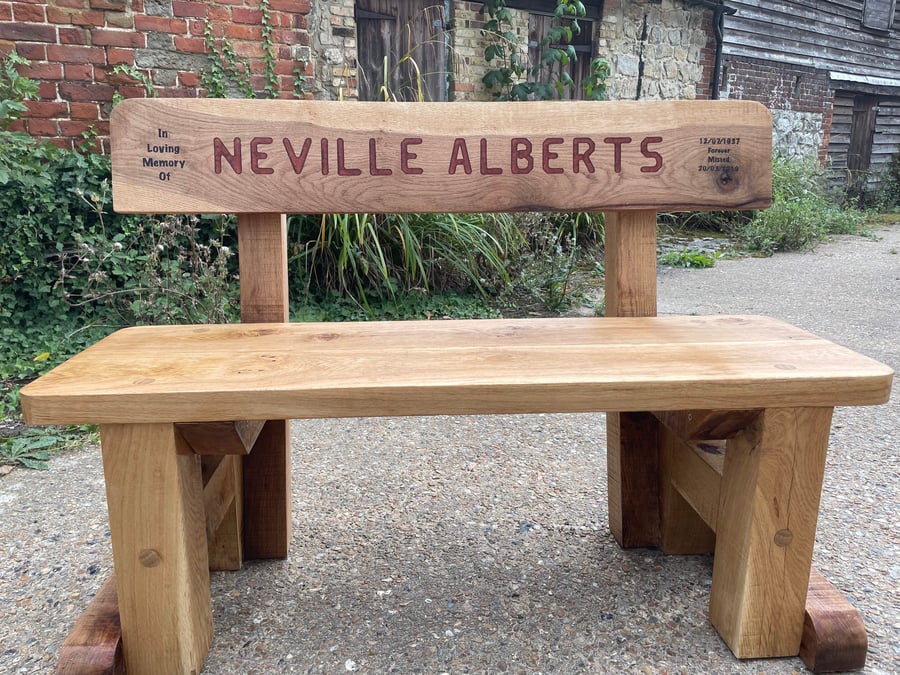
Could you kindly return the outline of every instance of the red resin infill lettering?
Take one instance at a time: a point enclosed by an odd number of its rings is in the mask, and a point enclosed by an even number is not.
[[[663,141],[662,136],[646,136],[639,140],[628,136],[608,136],[597,139],[584,136],[535,138],[515,137],[510,139],[482,138],[472,139],[454,138],[444,161],[434,158],[435,152],[423,138],[407,137],[394,144],[377,139],[313,138],[294,139],[286,137],[277,140],[267,136],[258,136],[245,141],[236,136],[229,142],[215,136],[212,143],[214,173],[220,174],[229,169],[236,174],[243,174],[245,165],[253,175],[270,175],[286,163],[297,176],[309,171],[329,176],[334,166],[338,176],[391,176],[397,171],[405,175],[422,175],[426,170],[421,163],[436,171],[443,164],[445,173],[490,176],[506,174],[522,175],[534,172],[549,175],[571,173],[593,174],[601,167],[620,175],[623,171],[623,156],[629,153],[645,160],[639,167],[640,173],[656,173],[662,170],[665,161],[658,147]],[[318,140],[318,152],[313,151],[314,140]]]

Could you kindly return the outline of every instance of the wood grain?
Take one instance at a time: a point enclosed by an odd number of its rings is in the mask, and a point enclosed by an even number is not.
[[[116,589],[115,575],[111,575],[92,600],[85,612],[80,615],[74,627],[65,640],[61,648],[57,669],[57,675],[123,675],[125,671],[124,657],[122,651],[122,640]]]
[[[536,102],[521,104],[472,102],[467,104],[185,99],[130,99],[115,107],[111,119],[114,206],[118,212],[225,212],[244,213],[451,212],[640,209],[680,209],[763,208],[771,203],[771,117],[761,104],[742,101]]]
[[[859,613],[821,573],[813,569],[810,576],[800,656],[806,666],[814,673],[851,671],[865,668],[868,643],[866,630]]]
[[[728,440],[716,529],[716,543],[710,604],[710,620],[737,658],[796,656],[799,652],[803,628],[805,606],[832,409],[820,408],[768,408],[746,432]]]
[[[659,410],[879,404],[888,400],[892,378],[891,368],[790,325],[764,317],[680,317],[477,320],[401,322],[329,323],[134,327],[114,333],[21,390],[25,419],[32,424],[63,424],[167,421],[391,415]]]
[[[660,524],[660,487],[658,477],[659,454],[657,419],[645,413],[609,412],[607,418],[608,515],[611,532],[621,547],[659,546]],[[656,261],[657,215],[655,210],[605,213],[605,312],[607,317],[651,317],[656,315]]]
[[[283,420],[269,420],[263,427],[252,453],[244,459],[242,472],[243,478],[242,515],[243,553],[249,559],[287,557],[291,534],[290,503],[290,425]],[[243,323],[288,322],[289,318],[286,218],[283,214],[263,213],[259,214],[239,214],[238,221],[241,319]]]
[[[189,449],[171,424],[102,425],[101,430],[103,462],[126,668],[131,674],[199,672],[212,638],[212,617],[200,461]]]

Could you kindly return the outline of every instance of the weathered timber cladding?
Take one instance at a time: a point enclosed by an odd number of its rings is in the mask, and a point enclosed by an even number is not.
[[[900,15],[891,3],[879,1],[878,16],[883,26],[892,15],[893,30],[873,28],[873,0],[851,0],[847,2],[822,2],[804,0],[761,3],[749,0],[729,2],[739,11],[726,18],[721,98],[758,100],[774,111],[776,147],[792,149],[789,154],[815,156],[830,163],[834,180],[854,189],[878,187],[879,175],[892,155],[898,152],[900,84]],[[818,140],[811,131],[811,122],[819,119]]]
[[[894,33],[867,30],[862,26],[863,0],[840,2],[809,0],[759,3],[754,0],[737,0],[727,3],[739,9],[734,15],[726,17],[725,55],[755,57],[791,65],[808,66],[823,70],[900,79],[900,42],[896,36],[900,28],[900,14],[894,14]]]

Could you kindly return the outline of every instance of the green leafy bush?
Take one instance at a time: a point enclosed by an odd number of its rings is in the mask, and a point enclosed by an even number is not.
[[[751,250],[767,255],[780,251],[803,250],[808,249],[831,234],[844,234],[857,232],[865,222],[865,215],[857,210],[840,206],[828,193],[824,169],[814,160],[807,161],[777,157],[773,163],[773,204],[771,208],[757,212],[751,221],[738,230],[739,235]]]

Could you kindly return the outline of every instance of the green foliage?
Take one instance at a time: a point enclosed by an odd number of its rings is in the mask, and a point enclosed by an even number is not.
[[[716,261],[721,257],[721,253],[711,253],[706,251],[696,250],[691,250],[686,247],[683,247],[679,250],[667,252],[659,257],[658,261],[662,264],[676,267],[691,268],[709,268],[714,266]]]
[[[111,71],[113,75],[124,75],[138,82],[144,89],[145,93],[148,98],[154,98],[158,97],[158,93],[155,88],[152,78],[150,75],[131,65],[127,64],[119,64]],[[118,91],[113,94],[113,106],[117,105],[124,99]]]
[[[777,157],[773,163],[773,204],[771,208],[756,212],[752,220],[739,230],[738,234],[750,250],[769,255],[777,251],[807,250],[831,234],[846,234],[858,232],[865,222],[865,215],[857,210],[840,206],[828,193],[824,169],[814,160],[807,161]]]
[[[250,64],[246,58],[238,56],[234,49],[233,44],[225,37],[218,38],[214,35],[212,23],[207,19],[204,26],[204,39],[209,65],[200,75],[201,86],[206,89],[208,98],[227,98],[231,91],[236,91],[241,98],[256,98],[256,94],[252,86]]]
[[[0,415],[14,415],[18,404],[18,387],[120,326],[147,323],[220,321],[235,315],[234,257],[229,246],[235,223],[218,218],[143,218],[111,214],[109,157],[86,151],[64,150],[21,134],[0,131],[0,283]]]
[[[10,437],[0,438],[0,464],[20,465],[27,468],[38,470],[47,470],[50,457],[50,450],[67,445],[69,441],[67,435],[41,429],[33,429],[19,435]]]
[[[481,10],[489,17],[481,31],[487,42],[484,53],[486,63],[491,67],[481,80],[496,100],[546,100],[564,97],[565,90],[577,86],[564,67],[577,60],[575,48],[571,43],[574,35],[581,31],[578,19],[585,15],[585,8],[581,0],[558,0],[554,13],[554,22],[538,46],[542,57],[537,63],[527,63],[527,44],[523,49],[513,23],[513,14],[504,0],[486,0]],[[592,100],[606,99],[606,83],[611,73],[609,63],[604,59],[592,59],[589,74],[582,83],[586,97]]]
[[[479,294],[448,291],[450,292],[429,293],[414,291],[385,298],[371,298],[368,311],[352,298],[334,291],[319,300],[309,297],[307,303],[296,306],[292,313],[292,321],[363,321],[375,318],[380,320],[489,318],[498,316],[498,312],[487,304],[485,298]]]
[[[880,186],[872,200],[874,209],[881,211],[891,211],[900,208],[900,152],[893,154],[880,175]]]
[[[17,66],[24,65],[30,65],[29,61],[20,56],[14,51],[10,51],[0,64],[0,130],[6,130],[13,122],[21,117],[28,109],[24,102],[38,98],[38,83],[19,74]]]
[[[212,22],[206,18],[204,25],[204,40],[209,66],[200,73],[201,86],[205,88],[207,98],[225,98],[235,94],[241,98],[253,99],[258,97],[253,85],[250,64],[248,59],[237,54],[231,41],[224,36],[216,37]],[[261,13],[261,46],[263,54],[263,90],[266,98],[277,98],[279,93],[279,80],[276,70],[276,47],[274,43],[270,4],[269,0],[261,0],[259,6]]]
[[[360,305],[368,308],[370,297],[390,298],[416,289],[440,290],[470,286],[485,294],[490,287],[507,279],[505,261],[510,252],[520,244],[520,237],[513,218],[505,214],[456,215],[452,214],[341,214],[324,216],[294,216],[289,221],[289,256],[298,281],[296,300],[311,294],[320,298],[336,290],[354,298]]]
[[[578,286],[573,279],[584,258],[588,259],[592,275],[598,270],[594,252],[602,243],[604,232],[603,215],[596,213],[533,213],[520,215],[519,221],[524,237],[524,245],[514,252],[508,264],[510,271],[511,282],[500,292],[500,302],[505,305],[528,304],[535,300],[543,311],[558,312],[571,305],[578,295]]]

